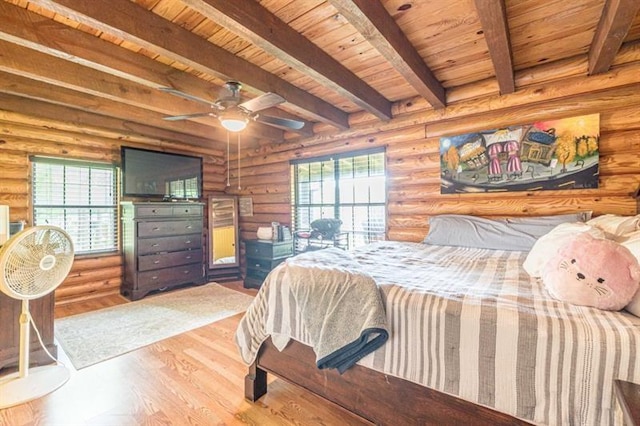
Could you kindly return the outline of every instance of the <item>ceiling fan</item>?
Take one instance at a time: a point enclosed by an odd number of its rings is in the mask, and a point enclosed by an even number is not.
[[[277,94],[269,92],[241,103],[240,91],[242,87],[241,83],[233,81],[225,82],[226,94],[213,102],[187,94],[176,89],[163,86],[160,90],[188,99],[211,105],[212,111],[199,113],[172,116],[164,117],[165,120],[174,121],[206,116],[217,117],[224,128],[232,132],[238,132],[244,130],[250,120],[265,124],[285,130],[298,130],[304,127],[304,122],[289,119],[258,114],[258,112],[285,102],[284,98]]]

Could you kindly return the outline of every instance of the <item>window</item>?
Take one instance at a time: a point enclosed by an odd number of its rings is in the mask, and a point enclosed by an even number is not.
[[[295,230],[309,230],[312,221],[322,218],[337,218],[342,221],[341,232],[348,232],[350,248],[374,241],[384,239],[386,226],[386,187],[384,150],[376,150],[308,160],[292,162],[292,172],[293,226]]]
[[[167,187],[165,190],[165,194],[171,194],[171,196],[181,198],[198,198],[199,190],[198,182],[198,178],[194,177],[190,178],[181,179],[170,181],[166,183]]]
[[[84,254],[113,251],[117,250],[117,217],[116,168],[111,164],[91,163],[69,160],[34,157],[32,161],[32,188],[34,225],[48,224],[63,228],[72,238],[76,254]]]

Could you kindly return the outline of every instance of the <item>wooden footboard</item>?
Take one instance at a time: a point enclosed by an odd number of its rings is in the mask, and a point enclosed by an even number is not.
[[[333,402],[358,415],[377,424],[385,425],[472,424],[513,425],[523,425],[530,424],[521,420],[431,389],[357,365],[354,366],[341,375],[334,370],[319,370],[315,365],[315,354],[311,348],[292,340],[284,351],[278,351],[269,338],[261,347],[257,360],[249,369],[249,373],[245,379],[245,398],[254,402],[267,392],[267,371],[291,383],[302,387],[321,397]]]

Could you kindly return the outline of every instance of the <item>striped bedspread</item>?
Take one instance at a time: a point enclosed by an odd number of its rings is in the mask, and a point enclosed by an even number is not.
[[[640,353],[635,352],[640,340],[640,319],[626,313],[602,311],[563,303],[550,298],[541,282],[529,278],[521,266],[527,253],[394,242],[387,241],[369,245],[354,251],[354,257],[376,281],[382,292],[390,333],[389,342],[357,363],[381,372],[406,379],[537,424],[552,425],[605,425],[621,424],[621,416],[613,391],[613,381],[618,378],[640,384]],[[270,335],[281,347],[291,338],[309,345],[309,339],[281,268],[276,268],[269,276],[239,326],[236,339],[245,363],[253,362],[261,343]],[[322,263],[322,253],[318,251],[318,261]]]

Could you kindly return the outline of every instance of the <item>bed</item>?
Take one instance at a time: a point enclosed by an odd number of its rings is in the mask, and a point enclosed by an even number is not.
[[[266,392],[266,371],[304,387],[378,424],[485,424],[604,425],[622,424],[622,411],[616,402],[613,383],[617,380],[640,383],[640,361],[635,349],[640,338],[640,319],[626,312],[611,312],[572,305],[551,299],[540,280],[532,278],[521,268],[528,252],[387,241],[372,244],[344,254],[360,265],[378,284],[385,307],[390,335],[388,342],[344,373],[316,368],[312,345],[287,282],[287,261],[275,269],[267,278],[239,326],[236,337],[243,359],[250,365],[245,384],[245,397],[254,401]],[[320,251],[304,254],[330,267],[335,259]]]

